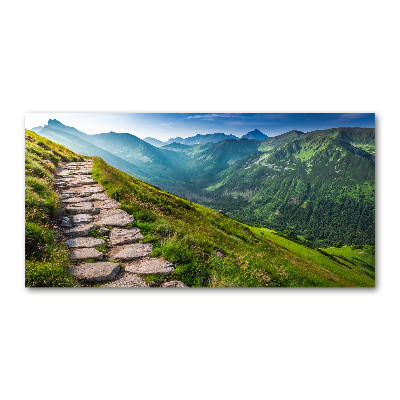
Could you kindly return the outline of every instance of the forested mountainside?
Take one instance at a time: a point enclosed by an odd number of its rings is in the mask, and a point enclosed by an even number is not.
[[[231,139],[192,145],[174,143],[158,148],[130,134],[112,132],[95,135],[88,135],[73,128],[67,127],[55,120],[50,120],[48,125],[37,128],[43,136],[61,143],[82,154],[101,157],[112,165],[144,181],[202,204],[224,212],[241,221],[280,230],[289,230],[305,239],[324,246],[339,241],[349,244],[365,244],[374,245],[375,213],[375,128],[336,128],[305,133],[294,130],[280,135],[259,140],[253,139]],[[257,132],[251,131],[247,137],[259,136]]]
[[[375,244],[375,168],[373,150],[373,142],[366,140],[352,144],[344,140],[341,134],[331,137],[320,134],[304,136],[300,139],[282,145],[268,152],[257,152],[243,159],[220,173],[206,190],[210,193],[210,206],[222,209],[235,218],[260,226],[268,226],[278,231],[291,230],[305,239],[327,245],[339,241],[349,244]],[[362,148],[368,148],[368,152]]]

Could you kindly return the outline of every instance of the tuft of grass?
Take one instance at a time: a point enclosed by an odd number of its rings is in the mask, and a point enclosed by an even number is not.
[[[102,244],[100,245],[94,247],[94,248],[99,251],[103,253],[105,256],[108,250],[107,246],[106,244]]]
[[[150,274],[146,276],[142,276],[145,282],[151,286],[159,286],[163,283],[164,279],[160,274],[156,273],[157,274]]]

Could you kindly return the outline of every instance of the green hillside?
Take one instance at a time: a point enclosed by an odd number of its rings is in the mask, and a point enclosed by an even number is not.
[[[53,287],[72,286],[75,282],[67,272],[69,265],[68,249],[60,243],[60,237],[52,221],[57,213],[59,206],[59,198],[57,193],[52,189],[53,175],[60,161],[82,161],[83,157],[62,146],[50,141],[30,131],[25,131],[25,267],[25,286],[38,286]]]
[[[374,272],[357,264],[348,263],[338,256],[306,247],[277,235],[271,231],[247,226],[222,214],[143,182],[107,164],[101,158],[94,158],[93,178],[102,184],[109,196],[119,201],[123,210],[134,215],[136,219],[134,223],[144,235],[143,241],[155,244],[152,256],[162,256],[176,266],[173,278],[195,287],[297,287],[374,286]],[[60,160],[68,161],[79,160],[83,157],[32,132],[26,130],[26,286],[72,286],[77,284],[67,272],[70,262],[67,249],[61,243],[57,228],[53,224],[58,211],[58,194],[52,190],[53,174]]]

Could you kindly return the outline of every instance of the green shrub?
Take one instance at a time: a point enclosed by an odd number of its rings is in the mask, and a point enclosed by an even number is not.
[[[61,263],[57,261],[51,262],[35,262],[27,260],[25,264],[25,287],[69,287],[74,286],[74,280],[72,276],[67,274],[67,267],[65,263]]]

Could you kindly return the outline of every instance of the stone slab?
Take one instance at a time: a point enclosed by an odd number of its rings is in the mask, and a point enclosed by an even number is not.
[[[89,234],[90,230],[96,226],[92,224],[87,224],[85,225],[81,225],[69,230],[68,230],[65,232],[68,236],[75,237],[85,236]]]
[[[107,200],[110,198],[104,193],[93,193],[95,194],[91,195],[91,199],[98,200]]]
[[[120,264],[111,262],[97,262],[95,263],[87,263],[74,267],[70,269],[70,273],[77,278],[85,281],[86,282],[102,282],[111,280],[115,278],[117,274],[120,270]]]
[[[90,223],[93,219],[93,217],[89,214],[78,214],[71,217],[73,218],[73,222],[75,226],[82,225]]]
[[[110,258],[120,259],[126,261],[133,260],[144,257],[151,253],[153,249],[153,244],[151,243],[144,244],[140,243],[130,245],[126,246],[121,250],[114,253]]]
[[[93,248],[80,248],[72,250],[70,257],[72,259],[88,259],[92,258],[101,260],[103,257],[103,253]]]
[[[101,287],[123,287],[127,288],[132,287],[138,288],[139,287],[149,287],[149,285],[141,278],[133,274],[129,274],[125,273],[121,278],[114,281],[110,283],[100,286]]]
[[[73,180],[67,183],[69,187],[74,187],[87,185],[95,183],[96,182],[92,179],[89,178],[85,179],[79,179]],[[69,178],[64,178],[67,179]]]
[[[62,177],[69,176],[70,173],[71,172],[65,169],[62,170],[56,172],[56,174],[57,177]]]
[[[119,210],[114,210],[107,213],[100,218],[97,222],[100,225],[106,225],[113,226],[122,227],[134,222],[135,218],[131,215],[122,210],[118,209]]]
[[[73,198],[75,194],[73,193],[61,193],[59,196],[62,201],[66,199]]]
[[[70,198],[66,198],[62,199],[62,202],[66,204],[72,204],[77,203],[94,201],[96,199],[92,199],[92,197],[68,197]]]
[[[113,199],[108,199],[110,200],[107,200],[98,205],[99,208],[102,209],[115,209],[121,205],[117,200]]]
[[[58,183],[60,182],[64,182],[67,183],[72,181],[75,179],[72,177],[64,177],[60,178],[56,178],[54,181]]]
[[[175,269],[172,263],[162,259],[156,258],[144,258],[139,260],[138,260],[126,265],[125,266],[125,270],[132,273],[139,274],[149,275],[150,274],[159,274],[163,276],[167,276],[173,273]]]
[[[135,227],[130,229],[113,228],[110,233],[110,244],[114,246],[117,245],[121,245],[126,244],[133,243],[142,238],[144,237],[141,233],[139,228]]]
[[[94,207],[93,203],[89,202],[81,202],[71,205],[67,206],[66,209],[69,213],[84,214],[94,212]]]
[[[65,244],[69,247],[84,248],[86,248],[98,246],[103,244],[106,242],[102,239],[100,239],[92,237],[78,237],[76,238],[68,239]]]
[[[81,194],[89,193],[89,195],[95,193],[100,193],[104,191],[105,190],[98,186],[87,186],[80,189],[80,191]]]

